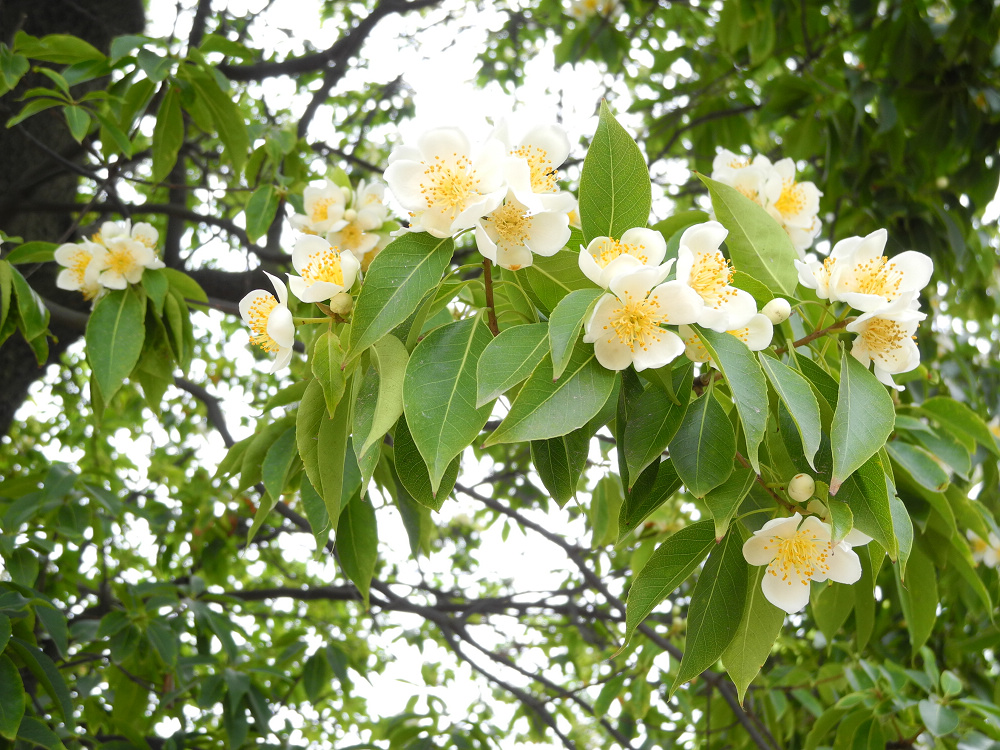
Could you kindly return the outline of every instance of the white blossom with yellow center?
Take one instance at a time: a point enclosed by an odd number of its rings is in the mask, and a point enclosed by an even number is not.
[[[849,547],[864,546],[871,542],[873,538],[853,527],[840,542]],[[807,511],[817,516],[825,522],[829,523],[830,512],[829,508],[817,499],[812,499],[806,507]]]
[[[806,250],[811,246],[814,239],[821,229],[821,224],[817,217],[819,210],[819,199],[822,194],[812,182],[800,182],[795,179],[795,167],[793,159],[787,158],[774,163],[763,186],[763,207],[786,229],[800,258],[804,258]]]
[[[752,351],[759,351],[769,347],[773,337],[773,324],[763,313],[757,313],[745,327],[726,332],[740,339]],[[679,329],[679,334],[684,342],[686,356],[695,363],[710,362],[713,367],[717,365],[711,358],[707,349],[695,330],[689,326],[683,324]]]
[[[55,249],[54,260],[63,268],[56,277],[56,286],[61,289],[81,292],[86,299],[94,299],[101,290],[99,279],[101,264],[100,260],[106,252],[104,246],[89,240],[84,240],[78,243],[66,243]]]
[[[158,234],[155,228],[145,223],[137,223],[133,228],[130,221],[127,220],[121,224],[114,222],[104,222],[94,240],[105,248],[103,253],[95,253],[95,260],[100,271],[97,282],[100,286],[109,289],[125,289],[128,284],[135,284],[140,282],[146,268],[153,270],[163,268],[165,264],[158,257],[155,250]]]
[[[678,252],[676,277],[678,281],[692,288],[704,300],[704,307],[696,323],[719,332],[741,329],[746,326],[757,312],[756,301],[749,293],[730,285],[733,272],[720,247],[729,232],[719,223],[711,221],[691,226],[685,230],[680,239]]]
[[[789,614],[802,610],[809,601],[809,582],[831,580],[841,583],[851,584],[859,580],[862,572],[859,557],[850,547],[841,543],[833,545],[830,526],[813,515],[803,519],[801,514],[770,520],[743,544],[743,555],[750,565],[768,565],[762,581],[762,590],[767,600]]]
[[[288,292],[285,286],[277,277],[265,272],[275,288],[277,297],[263,290],[255,290],[247,294],[239,303],[240,314],[244,322],[251,330],[250,343],[277,356],[271,368],[272,373],[288,365],[292,354],[295,328],[292,314],[287,306]]]
[[[534,255],[551,256],[564,247],[570,236],[569,221],[566,213],[551,211],[533,213],[510,192],[504,204],[477,222],[475,234],[478,248],[482,255],[503,268],[515,270],[532,265]]]
[[[684,351],[684,345],[679,336],[661,326],[668,324],[676,325],[694,322],[703,304],[699,296],[688,287],[676,281],[663,282],[669,272],[670,263],[661,266],[636,268],[617,275],[610,283],[610,292],[599,299],[590,318],[586,323],[584,342],[594,344],[596,357],[602,366],[612,370],[623,370],[632,364],[637,371],[662,367],[672,361]]]
[[[354,254],[334,247],[324,238],[308,234],[302,236],[297,240],[292,253],[292,265],[301,276],[289,275],[289,285],[293,294],[303,302],[312,303],[326,301],[343,291],[350,289],[357,277],[360,266],[360,262]]]
[[[973,558],[977,563],[981,563],[994,568],[1000,567],[1000,537],[991,531],[985,541],[969,529],[966,533]]]
[[[752,158],[734,153],[723,148],[716,156],[713,162],[712,178],[735,189],[745,196],[759,205],[763,206],[765,198],[765,184],[773,169],[773,165],[765,155],[758,155]]]
[[[564,129],[557,125],[545,125],[534,127],[517,142],[513,143],[508,133],[508,124],[502,117],[496,124],[492,136],[505,144],[507,149],[506,178],[509,188],[518,200],[534,212],[547,211],[569,212],[575,208],[576,202],[572,194],[558,188],[558,168],[569,156],[570,142]]]
[[[390,154],[389,163],[384,175],[389,188],[399,201],[410,213],[412,231],[425,231],[436,237],[450,237],[462,230],[472,228],[478,219],[488,214],[500,205],[507,191],[505,178],[506,148],[500,140],[491,137],[474,152],[467,136],[458,128],[444,127],[428,131],[419,138],[416,146],[399,146]]]
[[[835,245],[822,272],[813,264],[805,264],[816,280],[817,293],[820,297],[818,274],[826,274],[828,299],[844,302],[863,312],[875,312],[890,305],[902,297],[913,297],[928,283],[933,272],[933,261],[925,254],[915,251],[906,251],[890,259],[883,255],[888,233],[882,228],[862,238],[858,237],[846,238]],[[808,287],[809,277],[800,262],[800,280]]]
[[[593,282],[603,288],[607,289],[613,278],[621,273],[646,266],[655,267],[661,264],[666,252],[666,243],[662,235],[657,231],[645,228],[633,228],[624,232],[620,239],[609,237],[595,237],[586,248],[581,246],[578,261],[581,271]]]
[[[323,235],[339,229],[343,226],[347,200],[351,197],[351,192],[349,188],[339,186],[330,179],[308,185],[303,192],[303,202],[304,214],[294,214],[289,220],[293,228],[308,234]]]
[[[903,390],[903,386],[896,386],[891,375],[907,372],[917,367],[920,360],[919,351],[913,339],[919,322],[927,316],[915,309],[915,300],[912,296],[896,299],[893,304],[878,312],[866,313],[848,325],[846,331],[857,334],[850,354],[867,367],[870,362],[874,362],[874,372],[879,381],[898,390]]]
[[[568,12],[571,17],[578,21],[583,21],[589,18],[596,16],[607,18],[611,18],[621,11],[621,6],[618,0],[570,0]]]

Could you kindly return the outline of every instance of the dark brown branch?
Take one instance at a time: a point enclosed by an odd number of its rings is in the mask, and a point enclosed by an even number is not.
[[[224,441],[226,448],[231,447],[235,442],[230,433],[218,398],[208,392],[205,388],[183,378],[175,377],[174,384],[197,398],[205,405],[209,419]]]

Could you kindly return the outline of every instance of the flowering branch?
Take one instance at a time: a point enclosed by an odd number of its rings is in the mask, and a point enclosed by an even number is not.
[[[854,317],[850,317],[837,322],[827,327],[813,332],[793,342],[792,347],[797,348],[801,347],[833,331],[839,330],[844,328],[856,319]],[[780,355],[787,351],[787,347],[779,347],[774,350],[776,354]]]

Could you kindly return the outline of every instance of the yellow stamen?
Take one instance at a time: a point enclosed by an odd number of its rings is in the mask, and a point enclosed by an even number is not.
[[[82,249],[79,249],[74,251],[70,259],[70,264],[68,268],[71,277],[78,286],[83,286],[86,271],[92,259],[92,254]]]
[[[557,188],[557,171],[552,165],[546,151],[540,147],[529,145],[525,145],[511,150],[511,155],[524,158],[529,166],[532,192],[543,193],[555,192]]]
[[[308,261],[301,271],[301,276],[309,284],[318,281],[329,282],[343,286],[343,274],[339,252],[332,250],[324,250],[312,254],[308,257]]]
[[[114,273],[123,276],[135,267],[136,263],[134,255],[131,249],[126,245],[122,245],[108,251],[107,259],[108,269]]]
[[[598,265],[603,268],[607,267],[613,260],[622,255],[627,254],[634,256],[644,264],[648,264],[648,256],[644,253],[645,247],[640,244],[629,244],[623,243],[610,237],[604,239],[600,246],[599,254],[594,257]]]
[[[353,221],[340,230],[338,241],[345,249],[353,250],[359,248],[363,239],[364,231],[356,221]]]
[[[858,291],[866,294],[881,295],[891,302],[899,293],[899,288],[903,279],[903,274],[896,269],[896,264],[889,261],[886,256],[881,256],[860,264],[855,270]]]
[[[635,299],[626,293],[624,301],[612,311],[609,320],[610,326],[620,342],[627,345],[633,353],[637,345],[644,350],[648,350],[649,345],[659,341],[663,332],[659,325],[668,322],[666,317],[658,308],[656,294],[649,298]],[[607,342],[612,343],[614,338],[609,338]],[[607,324],[603,329],[609,329]]]
[[[878,357],[884,361],[888,361],[890,353],[900,348],[907,335],[905,331],[897,322],[883,318],[875,318],[870,320],[864,330],[860,332],[871,354]]]
[[[251,304],[248,313],[249,325],[254,334],[250,339],[250,343],[268,352],[276,352],[279,348],[277,343],[267,332],[267,325],[270,314],[279,305],[277,300],[272,294],[259,295]]]
[[[782,191],[778,199],[774,204],[776,209],[784,216],[793,216],[799,214],[805,206],[806,199],[804,191],[800,185],[791,179],[784,179],[783,184]]]
[[[730,267],[728,261],[720,251],[712,253],[695,254],[689,285],[703,298],[705,303],[711,307],[718,307],[728,299],[736,296],[736,290],[728,285],[733,276],[733,271]]]
[[[789,571],[794,568],[796,576],[803,585],[808,585],[808,581],[819,574],[828,574],[830,569],[827,560],[833,549],[832,543],[821,539],[810,532],[801,529],[786,537],[771,536],[765,550],[776,547],[775,557],[768,567],[767,572],[777,577],[780,571],[782,581],[786,581],[790,586]]]
[[[420,184],[420,189],[425,198],[428,209],[436,207],[447,210],[453,215],[461,212],[469,203],[470,199],[480,195],[478,188],[479,181],[470,161],[466,156],[453,153],[450,163],[436,156],[431,164],[423,163],[425,167],[424,175],[428,182]]]
[[[335,202],[335,198],[331,197],[323,197],[315,200],[310,209],[310,218],[311,222],[316,223],[329,220],[329,207]]]
[[[493,227],[499,240],[510,246],[523,246],[529,235],[532,222],[531,217],[525,212],[524,207],[513,202],[508,202],[490,214],[484,221],[486,223]]]

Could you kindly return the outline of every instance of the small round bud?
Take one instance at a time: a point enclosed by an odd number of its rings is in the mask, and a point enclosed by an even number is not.
[[[942,190],[946,189],[949,185],[949,179],[945,176],[941,176],[936,179],[936,186]]]
[[[344,220],[349,222],[353,221],[357,218],[357,214],[356,210],[352,209],[347,209],[343,215]]]
[[[348,314],[353,308],[353,298],[348,292],[340,292],[331,299],[328,306],[334,314],[344,315]]]
[[[351,198],[352,192],[350,188],[345,186],[341,186],[340,189],[346,201],[349,201]]]
[[[804,502],[813,496],[815,489],[815,481],[811,475],[804,473],[799,473],[790,480],[787,490],[789,496],[793,501],[800,502]]]
[[[774,325],[778,325],[788,319],[791,313],[791,307],[789,302],[783,298],[778,297],[773,299],[765,305],[761,311]]]

